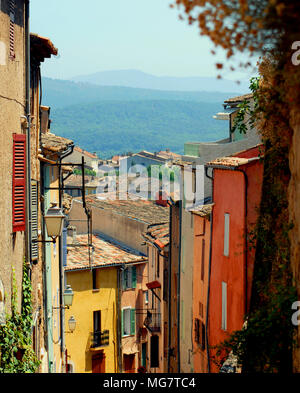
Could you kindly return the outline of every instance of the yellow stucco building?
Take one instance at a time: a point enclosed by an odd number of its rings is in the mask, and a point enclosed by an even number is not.
[[[68,245],[67,263],[65,267],[66,281],[72,288],[74,293],[73,304],[66,312],[65,324],[68,371],[78,373],[115,373],[119,372],[121,325],[120,314],[120,294],[119,271],[125,265],[140,262],[143,258],[128,251],[115,244],[111,243],[96,235],[91,236],[93,248],[88,249],[88,235],[77,235],[76,239],[68,237]],[[69,327],[69,319],[76,319],[76,329],[71,333]]]

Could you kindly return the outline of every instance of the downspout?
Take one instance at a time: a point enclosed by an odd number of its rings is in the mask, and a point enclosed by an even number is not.
[[[177,331],[177,360],[178,364],[177,365],[178,368],[177,372],[180,373],[180,289],[181,267],[181,253],[182,231],[182,200],[180,200],[179,203],[179,237],[178,258],[178,270],[177,291],[177,324],[178,322]]]
[[[29,15],[29,0],[26,0],[25,5],[25,76],[26,80],[25,89],[25,101],[26,99],[25,108],[27,121],[26,128],[26,188],[27,192],[26,205],[26,254],[25,252],[27,262],[31,262],[31,137],[30,133],[31,127],[30,99],[30,73],[31,69],[30,60],[30,38]]]
[[[59,236],[59,271],[60,305],[63,306],[63,299],[64,285],[65,281],[64,279],[63,256],[63,245],[62,236]],[[63,354],[65,347],[65,334],[64,330],[65,312],[61,306],[60,311],[60,322],[61,344],[61,354]],[[59,174],[59,207],[62,208],[62,196],[63,192],[62,187],[62,174],[61,165],[58,166]],[[59,164],[61,164],[63,159],[73,153],[74,148],[74,144],[72,144],[67,151],[59,156]]]
[[[244,282],[245,288],[245,315],[247,315],[248,309],[248,257],[248,228],[247,224],[248,208],[248,179],[247,175],[245,171],[241,169],[236,169],[234,170],[243,173],[245,182],[245,214],[244,218],[245,222],[244,221],[245,229],[245,249],[244,254],[245,254],[244,258],[245,264],[245,284]]]
[[[121,317],[120,319],[121,313],[121,269],[117,267],[117,343],[118,371],[116,372],[121,373],[122,371],[122,366],[121,347],[121,336],[122,338],[121,331]]]
[[[208,373],[210,373],[211,368],[210,367],[210,361],[209,340],[208,332],[209,316],[209,307],[210,287],[211,265],[212,249],[212,245],[213,223],[213,213],[211,213],[210,218],[210,238],[209,257],[208,276],[207,297],[206,312],[205,333],[206,344],[207,360]],[[205,173],[206,177],[210,179],[212,182],[212,198],[213,196],[213,190],[214,182],[213,171],[211,176],[208,175],[207,167],[205,167]]]
[[[172,280],[171,279],[172,269],[171,265],[172,261],[172,206],[173,204],[171,199],[171,202],[169,212],[169,248],[168,269],[168,345],[167,366],[167,372],[170,373],[170,361],[171,341],[171,284]]]

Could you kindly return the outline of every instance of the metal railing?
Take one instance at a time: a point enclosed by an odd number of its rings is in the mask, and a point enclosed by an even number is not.
[[[105,346],[109,345],[109,330],[105,330],[103,331],[96,331],[91,333],[91,348],[102,347],[100,346]]]
[[[144,321],[144,325],[152,332],[159,332],[161,329],[161,313],[155,312],[147,311],[147,316]]]

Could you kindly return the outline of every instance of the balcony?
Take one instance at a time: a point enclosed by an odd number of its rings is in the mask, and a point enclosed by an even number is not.
[[[144,324],[149,331],[152,332],[160,332],[161,330],[161,313],[155,312],[147,311],[147,316],[144,321]]]
[[[90,348],[96,348],[109,345],[109,330],[108,330],[101,331],[96,331],[91,333],[91,343]]]

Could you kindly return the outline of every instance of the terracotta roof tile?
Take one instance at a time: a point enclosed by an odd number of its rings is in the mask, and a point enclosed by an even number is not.
[[[67,248],[68,251],[67,256],[67,264],[65,268],[66,271],[75,270],[81,270],[88,269],[92,267],[96,267],[100,268],[129,263],[146,262],[147,260],[145,257],[135,254],[130,250],[123,247],[116,243],[105,240],[98,235],[92,235],[92,239],[93,253],[91,248],[90,250],[91,256],[91,266],[89,262],[88,234],[77,235],[75,245],[71,244],[73,240],[67,239],[69,244]]]

